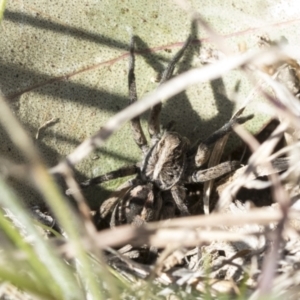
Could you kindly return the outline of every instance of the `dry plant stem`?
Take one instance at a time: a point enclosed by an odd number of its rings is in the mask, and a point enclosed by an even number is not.
[[[105,250],[113,254],[117,257],[122,261],[132,270],[140,277],[144,278],[148,277],[151,271],[151,266],[143,265],[136,262],[128,258],[123,255],[118,251],[110,247],[106,247]]]
[[[216,142],[215,144],[208,163],[208,168],[218,165],[221,159],[222,154],[227,142],[229,135],[229,133],[223,137]],[[211,191],[213,187],[214,183],[214,179],[207,181],[204,183],[203,192],[203,206],[204,212],[205,214],[209,214],[210,199]],[[231,120],[241,115],[245,108],[245,106],[244,106],[238,110],[232,117]]]
[[[288,214],[290,206],[290,199],[288,195],[280,182],[277,174],[270,175],[273,185],[272,191],[273,197],[279,204],[282,216],[278,223],[273,241],[273,246],[270,251],[264,259],[262,268],[261,279],[259,283],[259,290],[258,295],[263,297],[268,295],[272,289],[274,279],[277,267],[277,263],[279,258],[280,243],[282,239],[282,234],[284,227],[287,222],[288,218]]]
[[[286,124],[280,124],[266,141],[261,145],[255,139],[250,133],[240,126],[236,126],[234,130],[246,143],[254,153],[252,155],[249,159],[249,163],[244,172],[239,178],[229,185],[223,190],[215,210],[219,210],[225,207],[230,203],[237,193],[240,188],[247,182],[252,175],[252,173],[256,174],[256,166],[259,166],[265,168],[267,172],[267,175],[278,172],[272,168],[272,165],[268,158],[276,145],[282,136],[287,126]]]
[[[98,247],[102,249],[108,246],[115,247],[123,246],[129,243],[130,244],[137,247],[145,244],[150,245],[153,247],[164,248],[168,245],[177,245],[179,244],[184,247],[193,247],[198,246],[204,243],[210,243],[216,241],[238,241],[247,239],[249,236],[256,235],[256,236],[263,235],[263,233],[259,233],[247,234],[224,231],[225,230],[209,230],[201,229],[201,231],[197,229],[181,229],[183,228],[169,229],[161,228],[154,231],[145,227],[136,228],[119,226],[112,236],[112,232],[109,230],[102,231],[95,236],[96,243],[98,243]]]
[[[299,116],[300,114],[300,106],[298,105],[293,109],[289,108],[295,105],[286,105],[285,102],[290,103],[290,101],[284,101],[275,97],[266,91],[261,88],[261,93],[267,98],[272,105],[275,110],[276,110],[277,114],[284,118],[288,122],[290,123],[290,126],[298,130],[299,132],[300,128]],[[270,76],[261,72],[258,72],[259,76],[279,94],[278,96],[286,96],[286,100],[291,100],[292,98],[292,103],[297,103],[300,101],[296,98],[281,84],[272,79]],[[283,93],[278,92],[283,90]]]
[[[265,258],[263,263],[262,270],[261,279],[259,283],[258,297],[263,297],[269,294],[269,292],[272,288],[277,266],[277,262],[279,255],[280,243],[282,239],[282,235],[283,229],[287,221],[290,207],[291,200],[289,196],[283,187],[279,180],[279,176],[275,174],[270,175],[270,179],[273,183],[272,194],[274,199],[279,205],[280,209],[282,213],[282,217],[278,224],[276,230],[276,234],[273,241],[273,247]],[[263,93],[271,103],[275,106],[279,113],[285,117],[285,120],[289,121],[293,127],[299,130],[300,126],[299,119],[299,109],[297,115],[290,109],[293,105],[284,105],[284,100],[288,99],[292,99],[298,103],[298,99],[295,99],[292,95],[288,95],[285,97],[284,92],[290,93],[282,85],[270,80],[270,77],[262,75],[262,76],[273,88],[276,92],[277,95],[282,95],[283,97],[278,100],[273,97],[264,91]]]
[[[222,60],[213,65],[209,65],[199,69],[193,69],[186,72],[173,78],[159,87],[153,92],[148,95],[141,100],[132,104],[111,118],[97,133],[90,138],[86,140],[75,149],[66,159],[50,170],[53,173],[61,173],[67,164],[75,165],[92,152],[95,148],[103,146],[104,143],[111,135],[128,121],[136,117],[161,101],[161,99],[168,99],[184,90],[190,86],[202,82],[204,82],[218,78],[225,74],[232,69],[238,68],[248,63],[267,59],[272,62],[277,60],[281,53],[272,48],[271,49],[242,54]]]
[[[146,243],[150,246],[159,247],[165,247],[169,244],[181,245],[196,246],[201,242],[210,242],[214,240],[227,241],[243,238],[245,238],[245,235],[232,233],[226,233],[219,230],[215,231],[213,228],[223,226],[242,226],[246,224],[252,224],[267,225],[278,222],[282,218],[282,214],[280,210],[274,210],[270,211],[262,208],[258,209],[254,209],[241,215],[233,215],[221,213],[208,215],[184,217],[167,221],[150,223],[138,228],[128,225],[120,226],[113,229],[104,230],[98,233],[95,237],[97,245],[102,249],[108,246],[112,247],[119,246],[123,246],[127,244],[141,246]],[[298,213],[290,212],[288,217],[292,219],[298,217]],[[204,228],[212,228],[211,230],[204,230]],[[203,230],[199,231],[202,226]],[[172,235],[166,236],[164,236],[170,234]]]
[[[292,150],[296,148],[299,148],[300,146],[300,142],[297,142],[292,145],[287,146],[279,150],[275,153],[270,156],[270,160],[274,160],[279,157],[286,154],[287,153],[288,153]]]
[[[159,277],[162,272],[162,270],[164,266],[164,262],[168,256],[173,254],[178,248],[182,248],[180,244],[172,244],[170,245],[166,245],[165,249],[161,252],[157,260],[156,261],[154,266],[149,275],[147,279],[150,283],[151,282],[155,280],[155,278]],[[147,287],[146,285],[146,290],[144,295],[144,299],[148,299],[148,297],[147,297],[150,291],[151,286],[149,284]]]
[[[42,125],[39,127],[35,137],[37,141],[39,138],[40,132],[44,129],[57,123],[58,121],[59,123],[59,118],[52,118],[51,120],[47,121]]]
[[[80,211],[83,218],[83,222],[85,223],[85,226],[91,237],[96,231],[96,229],[91,219],[90,209],[87,204],[78,184],[74,178],[74,175],[70,167],[64,175],[63,173],[65,181],[70,190],[74,191],[76,191],[72,193],[72,195],[76,202],[78,206],[79,211]]]
[[[213,269],[215,271],[219,269],[220,269],[227,264],[230,264],[235,266],[239,269],[243,269],[243,266],[236,264],[232,261],[236,259],[236,258],[243,257],[250,257],[257,256],[266,251],[267,249],[267,245],[265,245],[261,248],[256,250],[252,250],[252,251],[248,249],[242,250],[235,254],[231,257],[229,259],[225,259],[222,263]]]
[[[208,163],[208,168],[218,164],[221,158],[222,154],[227,142],[229,135],[228,133],[227,135],[222,138],[216,142],[216,143],[211,154],[211,156]],[[204,181],[203,193],[203,197],[204,213],[207,214],[209,213],[209,207],[211,192],[213,188],[215,180],[210,180],[205,182]],[[260,84],[256,84],[247,97],[242,106],[233,116],[232,118],[241,114],[248,104],[253,98],[255,93],[259,90]],[[218,36],[218,38],[222,38],[223,37]],[[222,42],[224,42],[223,39]]]
[[[215,166],[220,162],[223,151],[228,139],[229,135],[229,133],[215,143],[211,156],[208,163],[208,168]],[[214,185],[215,180],[213,179],[208,181],[204,182],[203,193],[203,206],[204,212],[205,214],[209,214],[210,199],[212,189]]]
[[[279,257],[280,242],[282,238],[282,233],[286,217],[285,219],[284,215],[281,220],[279,222],[275,232],[275,236],[273,240],[273,244],[270,250],[264,258],[261,275],[259,280],[258,291],[258,295],[263,298],[264,296],[268,296],[269,295],[273,285],[273,281],[275,277],[277,266],[277,264]]]
[[[287,218],[290,201],[288,196],[280,182],[278,174],[272,171],[272,164],[268,161],[263,164],[271,171],[269,178],[272,183],[272,192],[273,198],[280,206],[282,217],[279,221],[273,241],[273,247],[267,255],[264,260],[262,271],[261,280],[259,284],[259,295],[266,296],[271,289],[277,266],[282,231]],[[262,160],[265,160],[269,156],[287,128],[287,124],[280,124],[273,132],[268,140],[259,147],[257,141],[248,132],[241,128],[236,128],[236,131],[243,140],[255,151],[249,160],[249,166],[258,164],[262,164]]]
[[[81,243],[79,234],[76,228],[80,222],[78,219],[74,224],[76,217],[71,213],[71,209],[57,188],[53,179],[49,174],[40,157],[39,153],[34,146],[34,145],[11,111],[6,103],[4,98],[1,92],[0,97],[0,121],[10,137],[12,141],[21,151],[23,155],[29,163],[30,171],[30,175],[36,187],[45,198],[49,206],[52,210],[60,223],[66,231],[82,265],[84,266],[79,273],[83,282],[87,284],[87,288],[94,297],[98,299],[103,299],[91,269],[90,262],[85,251],[84,247]]]

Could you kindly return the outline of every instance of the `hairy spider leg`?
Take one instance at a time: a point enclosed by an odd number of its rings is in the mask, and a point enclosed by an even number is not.
[[[102,175],[92,178],[80,183],[80,187],[83,188],[85,188],[94,185],[100,184],[104,182],[109,181],[114,179],[128,176],[136,174],[139,172],[139,167],[136,165],[129,165]]]
[[[212,147],[218,140],[231,132],[233,127],[238,124],[242,124],[249,120],[253,118],[253,115],[247,115],[249,116],[244,116],[240,117],[236,116],[226,123],[226,124],[216,131],[205,140],[203,141],[197,141],[193,147],[191,149],[188,154],[188,156],[194,156],[194,162],[197,168],[203,165],[208,161],[211,151]]]
[[[182,186],[174,185],[171,189],[171,193],[174,200],[180,212],[181,216],[186,216],[190,215],[188,208],[184,202],[184,201],[186,198],[186,192],[184,187]]]
[[[148,123],[148,131],[151,138],[153,144],[159,139],[160,129],[160,115],[162,104],[160,101],[159,103],[152,107],[149,118]],[[171,60],[167,67],[163,72],[161,80],[159,84],[160,85],[167,81],[172,75],[174,71],[175,66],[179,60],[180,60],[190,43],[192,39],[191,36],[189,36],[183,46],[174,56]]]
[[[220,177],[226,174],[236,170],[240,168],[242,166],[240,162],[238,161],[227,161],[222,163],[221,163],[208,169],[195,171],[188,179],[189,184],[190,183],[195,182],[195,183],[204,182],[219,178]]]
[[[129,65],[128,80],[128,84],[129,94],[130,104],[131,104],[137,101],[137,98],[136,83],[134,70],[135,66],[134,45],[134,36],[131,37],[130,46]],[[131,128],[133,136],[135,142],[142,151],[145,154],[148,150],[148,146],[146,138],[141,126],[140,117],[138,116],[131,120]]]
[[[196,167],[200,167],[206,163],[209,158],[211,151],[212,146],[221,138],[230,133],[235,125],[244,123],[254,117],[251,115],[240,117],[244,109],[241,109],[234,117],[223,126],[212,134],[205,140],[203,142],[198,140],[188,153],[188,157],[194,157],[194,163]],[[204,182],[218,178],[226,174],[236,170],[241,167],[240,161],[228,161],[223,163],[222,163],[208,169],[202,170],[196,170],[192,175],[188,177],[188,182]]]

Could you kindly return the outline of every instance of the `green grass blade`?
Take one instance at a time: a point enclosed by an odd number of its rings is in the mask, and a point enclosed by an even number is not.
[[[0,0],[0,22],[2,20],[6,5],[6,0]]]
[[[36,283],[40,286],[43,286],[43,290],[50,292],[51,290],[47,284],[44,284],[49,280],[50,274],[48,270],[42,262],[38,259],[36,254],[34,250],[31,245],[27,243],[21,235],[4,216],[1,211],[0,216],[0,225],[1,229],[5,232],[6,236],[15,244],[17,250],[23,252],[21,253],[25,255],[27,263],[29,264],[32,269],[31,271],[28,267],[26,271],[30,271],[34,273],[34,277],[41,279]],[[2,250],[7,251],[5,248]]]
[[[25,275],[20,272],[20,269],[15,266],[14,268],[10,266],[8,269],[6,264],[6,266],[0,265],[0,278],[6,281],[8,281],[18,288],[23,291],[27,291],[34,294],[39,296],[46,300],[49,299],[57,299],[48,291],[44,289],[40,289],[36,282],[32,280],[30,276],[23,276]]]
[[[42,278],[46,275],[45,268],[48,274],[47,281],[51,283],[49,286],[53,293],[63,299],[84,299],[83,294],[75,278],[70,269],[61,258],[58,257],[53,250],[40,235],[31,218],[15,195],[10,189],[4,181],[0,177],[0,204],[4,207],[8,208],[14,215],[18,217],[19,222],[25,227],[28,233],[33,239],[33,246],[36,257],[41,262],[33,262],[32,253],[28,256],[36,269],[41,264],[45,265],[41,268]],[[23,243],[19,241],[20,246],[24,247]],[[27,247],[26,251],[31,252]]]

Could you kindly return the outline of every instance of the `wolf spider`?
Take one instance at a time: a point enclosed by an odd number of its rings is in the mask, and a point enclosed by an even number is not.
[[[149,147],[138,116],[131,120],[131,127],[134,140],[142,152],[143,157],[141,162],[135,165],[122,168],[98,177],[93,178],[81,184],[82,187],[88,186],[121,177],[137,174],[136,178],[128,182],[112,197],[108,199],[102,204],[98,213],[101,220],[107,219],[111,227],[122,224],[132,223],[138,226],[145,222],[173,217],[177,214],[184,216],[190,215],[186,201],[186,191],[185,184],[203,182],[219,177],[240,167],[240,163],[236,161],[222,163],[212,168],[204,170],[200,168],[207,162],[212,147],[216,141],[230,132],[235,124],[242,124],[253,117],[251,116],[242,117],[236,116],[204,141],[198,141],[192,146],[187,138],[172,130],[171,126],[161,134],[159,120],[162,104],[160,103],[151,108],[148,124],[148,129],[152,144]],[[134,46],[134,37],[131,38],[130,48],[128,82],[130,103],[137,101],[136,84],[134,70],[135,65]],[[183,55],[191,40],[190,36],[181,49],[174,56],[163,73],[160,84],[168,80],[172,75],[176,64]]]

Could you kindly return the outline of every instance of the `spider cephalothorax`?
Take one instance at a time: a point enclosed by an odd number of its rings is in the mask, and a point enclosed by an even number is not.
[[[145,179],[150,181],[154,183],[162,190],[169,190],[178,183],[181,179],[185,171],[186,167],[186,153],[189,147],[189,142],[187,138],[181,137],[178,133],[174,132],[165,132],[162,136],[158,141],[148,152],[145,158],[141,168],[141,174]]]
[[[100,208],[100,218],[109,218],[110,225],[113,226],[126,223],[133,223],[138,225],[144,222],[168,218],[174,216],[175,212],[179,211],[180,215],[190,215],[186,201],[186,193],[185,184],[205,181],[219,177],[239,167],[240,163],[235,161],[223,163],[213,168],[204,170],[200,168],[208,161],[211,148],[217,140],[229,133],[235,124],[241,124],[253,117],[251,116],[240,117],[236,116],[204,141],[199,141],[191,146],[190,141],[170,128],[161,133],[160,129],[159,118],[162,104],[160,102],[151,109],[148,125],[148,129],[151,140],[150,147],[141,126],[139,117],[134,118],[131,122],[133,137],[143,154],[142,162],[135,165],[126,167],[92,179],[82,184],[84,186],[124,176],[137,174],[136,178],[128,183],[114,196],[103,203]],[[134,38],[132,38],[130,46],[130,55],[128,81],[130,103],[137,101],[137,97],[134,70]],[[169,64],[163,74],[160,84],[169,79],[172,75],[175,65],[184,53],[190,42],[190,37]]]

